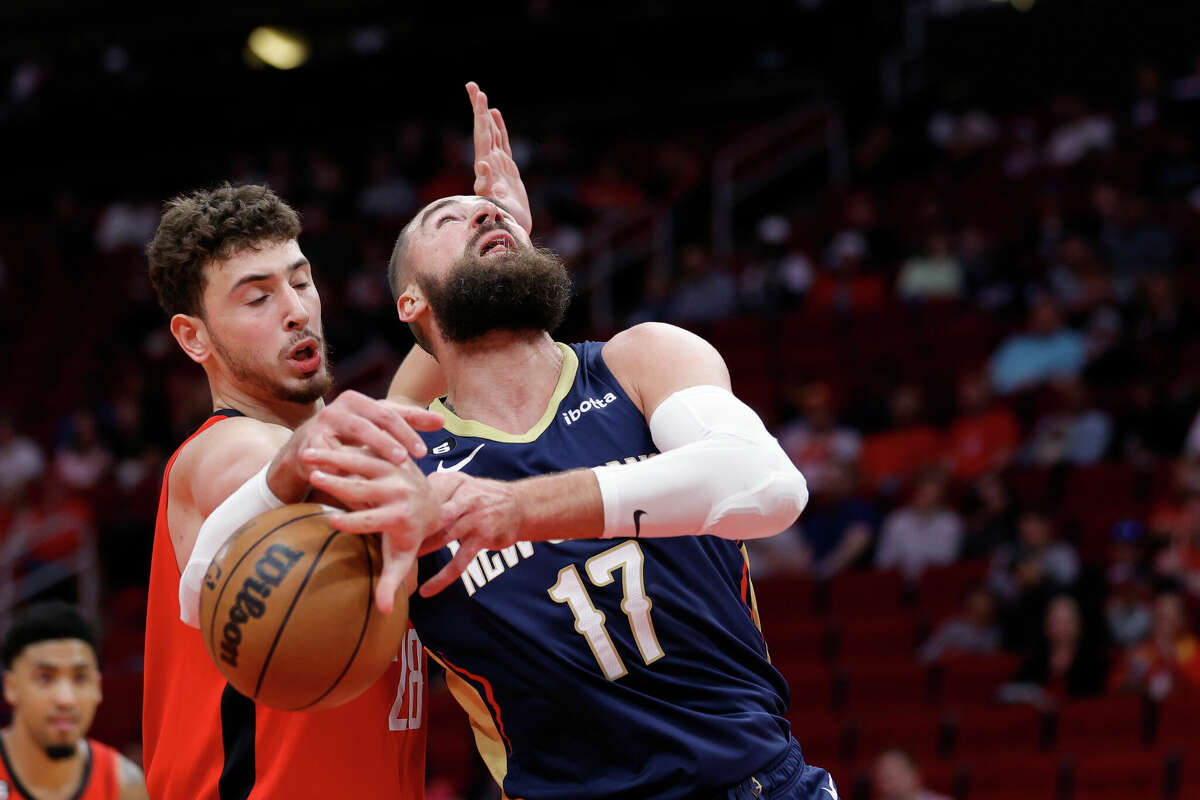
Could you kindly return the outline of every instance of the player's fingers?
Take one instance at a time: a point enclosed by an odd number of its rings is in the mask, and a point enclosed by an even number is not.
[[[376,588],[376,604],[381,613],[388,614],[392,612],[397,594],[404,586],[405,580],[411,569],[416,556],[412,551],[400,550],[389,543],[389,538],[385,535],[383,541],[383,551],[384,561]]]
[[[490,112],[497,132],[499,137],[499,144],[506,154],[511,158],[512,154],[508,132],[501,113],[498,109],[491,109]]]
[[[486,95],[478,89],[472,97],[474,129],[473,134],[476,160],[493,150],[492,124],[487,107]]]
[[[385,400],[378,400],[371,416],[372,421],[390,435],[415,457],[422,458],[427,454],[426,445],[414,428],[425,430],[437,430],[444,424],[440,415],[415,406],[407,406]]]
[[[491,197],[491,185],[492,183],[490,166],[485,161],[477,161],[475,165],[475,171],[476,177],[474,186],[475,195]]]
[[[319,470],[310,473],[309,480],[312,486],[327,493],[347,506],[353,508],[361,508],[369,504],[374,494],[369,481],[357,476],[340,476]],[[330,517],[330,521],[336,528],[335,517]]]
[[[421,586],[420,591],[421,596],[428,598],[440,592],[456,580],[479,551],[479,547],[462,542],[462,545],[453,558],[446,566]]]
[[[377,407],[371,407],[362,413],[341,409],[339,413],[328,415],[325,419],[336,439],[343,444],[363,445],[371,449],[379,456],[396,464],[403,463],[408,457],[408,451],[402,440],[398,440],[394,434],[376,424],[375,420],[380,417]],[[410,432],[412,436],[420,437]]]
[[[456,539],[455,534],[448,530],[444,529],[432,535],[421,543],[418,554],[419,556],[423,556],[429,553],[438,551]]]
[[[394,468],[392,464],[361,449],[344,447],[335,449],[310,447],[301,452],[300,457],[305,464],[317,470],[337,476],[352,475],[374,478],[384,475]]]

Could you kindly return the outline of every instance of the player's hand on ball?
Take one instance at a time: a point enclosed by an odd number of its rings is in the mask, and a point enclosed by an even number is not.
[[[490,198],[503,205],[521,227],[528,233],[532,233],[532,218],[528,196],[512,154],[509,137],[503,118],[499,110],[488,108],[486,96],[474,82],[469,82],[466,86],[472,105],[474,118],[475,177],[474,190],[477,195]]]
[[[379,532],[382,536],[383,569],[376,590],[376,604],[382,613],[391,613],[394,598],[415,564],[422,542],[437,530],[441,523],[440,506],[425,476],[412,460],[406,459],[399,464],[381,458],[360,448],[340,447],[336,448],[307,448],[301,458],[311,467],[310,484],[343,503],[351,511],[330,515],[329,523],[343,532],[366,534]]]
[[[309,449],[333,449],[343,445],[354,445],[367,448],[379,457],[395,464],[402,464],[410,455],[419,458],[426,454],[426,446],[415,430],[436,430],[444,424],[440,415],[414,405],[405,405],[386,400],[375,400],[355,391],[346,391],[298,428],[277,455],[268,474],[268,484],[282,500],[299,500],[307,490],[311,468],[299,454]]]
[[[421,586],[420,592],[425,598],[437,594],[459,577],[477,553],[483,550],[500,550],[515,543],[522,525],[522,510],[510,482],[473,477],[459,472],[442,472],[429,475],[428,479],[434,495],[440,502],[440,530],[421,545],[420,555],[438,550],[456,539],[460,546],[450,563]]]

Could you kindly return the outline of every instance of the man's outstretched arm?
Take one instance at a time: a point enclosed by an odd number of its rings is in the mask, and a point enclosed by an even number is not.
[[[430,475],[430,484],[442,501],[441,530],[420,546],[423,554],[457,540],[460,546],[451,562],[420,589],[429,596],[453,582],[480,550],[498,550],[517,542],[549,539],[713,535],[735,540],[771,536],[790,526],[809,499],[805,481],[754,412],[731,393],[727,369],[717,351],[700,338],[673,326],[650,323],[620,333],[604,347],[605,360],[631,399],[645,415],[660,456],[635,463],[574,470],[515,481],[496,481],[450,472]],[[365,480],[337,451],[323,451],[315,458],[344,477],[323,477],[320,487],[337,497]],[[336,527],[353,532],[369,523],[348,513],[330,520]]]

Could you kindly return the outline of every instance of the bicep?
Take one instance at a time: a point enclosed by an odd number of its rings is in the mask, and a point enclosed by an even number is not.
[[[414,345],[397,370],[389,388],[387,399],[397,402],[411,402],[425,407],[435,399],[445,394],[447,390],[446,380],[440,364],[428,353],[418,346]]]
[[[603,347],[603,358],[624,390],[649,419],[662,402],[676,392],[694,386],[711,385],[730,390],[731,386],[728,368],[719,352],[703,338],[681,328],[663,323],[643,323],[619,333]]]

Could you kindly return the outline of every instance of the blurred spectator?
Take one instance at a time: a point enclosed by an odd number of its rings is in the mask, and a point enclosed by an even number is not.
[[[867,269],[867,239],[862,232],[855,230],[846,230],[835,235],[829,244],[826,257],[827,268],[816,277],[810,295],[813,308],[840,313],[861,312],[879,308],[884,304],[886,296],[886,283],[881,275],[869,273]]]
[[[944,459],[956,480],[966,482],[971,481],[990,471],[1004,468],[1009,464],[1019,444],[1020,432],[1018,421],[1009,406],[995,403],[986,373],[976,371],[965,374],[958,382],[958,399],[959,413],[952,423],[945,440]]]
[[[1084,337],[1080,333],[1064,326],[1059,309],[1051,297],[1043,293],[1036,297],[1030,310],[1027,332],[1011,336],[1002,343],[991,359],[992,386],[1000,393],[1005,394],[1036,386],[1050,379],[1074,376],[1083,368],[1086,353]]]
[[[56,476],[72,489],[87,490],[96,487],[107,474],[113,462],[113,455],[102,440],[97,419],[91,411],[81,408],[73,414],[65,442],[56,451],[54,459],[54,469]]]
[[[1113,424],[1110,416],[1095,404],[1088,388],[1080,380],[1072,379],[1058,384],[1055,388],[1061,403],[1061,410],[1046,415],[1039,419],[1024,450],[1023,461],[1046,466],[1056,464],[1089,465],[1100,461],[1109,448]]]
[[[1001,698],[1010,701],[1029,701],[1040,707],[1048,707],[1057,700],[1069,697],[1090,697],[1101,693],[1105,687],[1108,666],[1104,651],[1103,637],[1086,624],[1077,601],[1069,595],[1061,594],[1054,597],[1047,606],[1041,635],[1027,654],[1012,682],[1018,686],[1006,686],[1001,689]]]
[[[1128,282],[1148,274],[1169,270],[1174,267],[1175,245],[1174,236],[1169,230],[1153,220],[1144,198],[1132,193],[1124,193],[1122,198],[1115,224],[1101,233],[1101,243],[1105,246],[1107,259],[1115,270],[1118,278]]]
[[[45,470],[45,459],[40,448],[32,439],[17,433],[12,419],[6,412],[0,412],[0,506],[8,505],[17,499],[26,486],[42,476]]]
[[[898,568],[907,581],[915,581],[927,566],[947,564],[953,561],[958,553],[962,537],[963,523],[957,512],[944,504],[945,480],[941,472],[929,471],[916,482],[910,504],[893,512],[884,520],[875,561],[876,567],[882,569]]]
[[[1015,542],[1019,510],[1008,488],[998,473],[989,473],[982,478],[967,492],[964,504],[966,528],[959,557],[966,559],[990,557],[1001,547]]]
[[[393,160],[390,155],[384,153],[373,156],[368,167],[367,184],[360,193],[357,204],[360,211],[369,216],[395,219],[409,215],[416,210],[416,194],[413,185],[396,171]]]
[[[1145,692],[1158,701],[1173,692],[1200,690],[1200,641],[1190,627],[1183,598],[1177,590],[1165,590],[1155,596],[1151,637],[1127,653],[1113,677],[1113,686],[1129,691]]]
[[[1071,587],[1079,576],[1079,561],[1074,549],[1069,544],[1056,540],[1054,524],[1045,513],[1029,509],[1021,515],[1018,525],[1018,541],[1000,548],[994,556],[987,584],[1005,603],[1013,603],[1022,596],[1043,586],[1053,589]]]
[[[941,623],[934,633],[921,645],[918,659],[924,663],[932,663],[944,657],[965,654],[989,654],[999,650],[1001,643],[1001,632],[996,620],[996,601],[986,587],[981,585],[971,588],[965,595],[960,614]]]
[[[860,435],[851,428],[838,425],[833,406],[832,392],[827,383],[815,382],[796,387],[790,389],[802,418],[785,426],[779,434],[779,442],[805,477],[811,493],[816,494],[825,490],[829,472],[842,464],[857,462],[861,446]]]
[[[1054,99],[1052,108],[1057,124],[1051,132],[1046,145],[1046,158],[1055,167],[1068,167],[1080,161],[1093,152],[1110,150],[1114,144],[1115,128],[1112,120],[1107,115],[1090,112],[1085,103],[1078,98],[1064,95]]]
[[[875,761],[873,772],[874,800],[950,800],[945,797],[924,788],[916,762],[910,754],[900,749],[890,749],[880,754]]]
[[[684,248],[680,257],[680,278],[668,302],[668,319],[673,322],[709,324],[731,316],[737,309],[737,289],[734,280],[726,270],[715,265],[707,252],[702,246],[693,244]]]
[[[1161,77],[1158,69],[1152,64],[1145,63],[1138,66],[1135,73],[1134,96],[1129,107],[1129,121],[1136,129],[1143,129],[1155,126],[1159,121],[1161,113],[1162,92]]]
[[[150,203],[137,204],[123,201],[118,201],[109,205],[101,214],[97,222],[95,234],[97,247],[100,252],[107,254],[125,246],[140,251],[152,237],[158,222],[158,210]]]
[[[1130,647],[1142,641],[1150,632],[1152,620],[1151,611],[1144,599],[1148,589],[1132,575],[1123,575],[1114,580],[1110,580],[1110,591],[1106,609],[1109,635],[1113,643],[1121,647]]]
[[[1175,277],[1166,273],[1157,273],[1144,276],[1140,282],[1132,326],[1135,339],[1139,346],[1160,355],[1162,351],[1177,351],[1196,341],[1198,331],[1196,306],[1180,295]]]
[[[924,251],[909,258],[902,267],[896,283],[897,293],[906,301],[922,300],[951,300],[961,298],[964,288],[963,270],[954,251],[951,236],[947,230],[938,229],[928,235]]]
[[[782,215],[771,215],[760,220],[758,227],[758,251],[754,260],[739,275],[740,295],[744,309],[751,312],[776,313],[794,307],[810,288],[814,278],[814,267],[807,255],[799,249],[787,247],[792,225]]]
[[[873,505],[856,492],[856,477],[853,465],[835,461],[827,467],[820,493],[815,493],[813,506],[799,520],[800,533],[806,553],[808,571],[820,579],[827,579],[856,562],[871,545],[879,522],[879,513]]]
[[[672,283],[669,275],[665,269],[652,267],[645,276],[640,302],[627,319],[627,324],[631,326],[645,321],[664,321],[669,315],[670,295]]]
[[[865,481],[870,489],[892,494],[922,469],[937,463],[941,450],[940,433],[923,418],[924,404],[922,391],[916,384],[907,383],[894,388],[889,399],[890,426],[884,431],[870,435],[864,439],[860,464]]]

